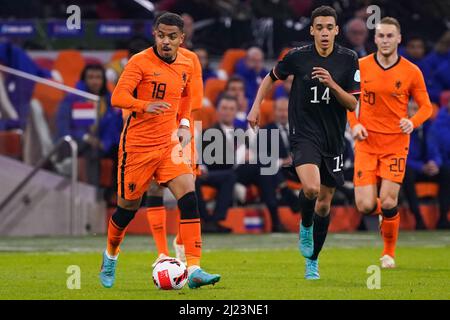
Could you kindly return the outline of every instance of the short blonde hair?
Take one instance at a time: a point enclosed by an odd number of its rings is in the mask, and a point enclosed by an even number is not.
[[[401,27],[399,22],[396,18],[390,17],[383,17],[378,24],[382,24],[395,25],[398,30],[400,34],[401,32]]]

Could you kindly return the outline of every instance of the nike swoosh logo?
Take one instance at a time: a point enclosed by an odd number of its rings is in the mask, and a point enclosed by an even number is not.
[[[158,73],[154,72],[153,75],[154,76],[160,76],[161,74],[162,73]]]

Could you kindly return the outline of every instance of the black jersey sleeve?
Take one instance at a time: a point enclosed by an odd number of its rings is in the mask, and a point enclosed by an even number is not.
[[[272,74],[274,75],[276,79],[280,80],[284,80],[290,75],[294,73],[294,63],[296,49],[291,49],[284,57],[283,59],[279,61],[273,69],[271,73]]]
[[[357,95],[360,94],[360,76],[359,63],[357,54],[353,51],[353,55],[347,81],[347,86],[343,89],[345,90],[349,93]]]

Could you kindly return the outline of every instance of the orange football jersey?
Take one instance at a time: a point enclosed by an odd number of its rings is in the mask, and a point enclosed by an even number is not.
[[[144,152],[169,145],[178,127],[177,117],[190,119],[190,103],[180,103],[182,96],[188,96],[190,92],[190,84],[194,69],[192,60],[179,53],[174,62],[168,63],[161,59],[153,47],[145,50],[133,56],[125,67],[115,88],[111,99],[112,105],[131,112],[124,126],[121,139],[121,149],[126,142],[126,151]],[[163,114],[156,115],[145,112],[148,103],[158,101],[163,101],[171,104],[170,108],[165,110]]]
[[[403,57],[399,57],[398,61],[392,66],[384,69],[377,60],[376,53],[367,56],[359,60],[361,75],[361,90],[359,112],[358,119],[355,112],[348,112],[348,119],[351,127],[360,122],[369,132],[367,139],[356,143],[356,149],[374,153],[407,153],[409,144],[409,135],[402,133],[400,126],[400,118],[408,118],[408,103],[411,96],[419,106],[419,110],[411,119],[415,129],[429,118],[432,112],[432,106],[428,96],[423,76],[419,68]]]

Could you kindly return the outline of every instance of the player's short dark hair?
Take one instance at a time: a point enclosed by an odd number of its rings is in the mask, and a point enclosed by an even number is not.
[[[390,17],[383,17],[378,24],[385,24],[392,25],[396,26],[396,27],[400,34],[401,32],[401,27],[399,22],[396,18]]]
[[[163,24],[171,26],[176,26],[181,30],[179,31],[184,32],[184,22],[181,16],[177,14],[169,12],[165,12],[157,17],[155,22],[154,24],[154,28],[158,28],[159,24]]]
[[[311,16],[311,24],[313,24],[316,17],[323,16],[329,16],[334,17],[336,25],[337,23],[337,14],[335,9],[329,6],[320,6],[312,11]]]
[[[238,101],[237,98],[229,94],[225,93],[220,97],[220,98],[217,103],[217,107],[219,107],[222,101],[225,100],[232,101],[236,103],[236,107],[238,105]]]

